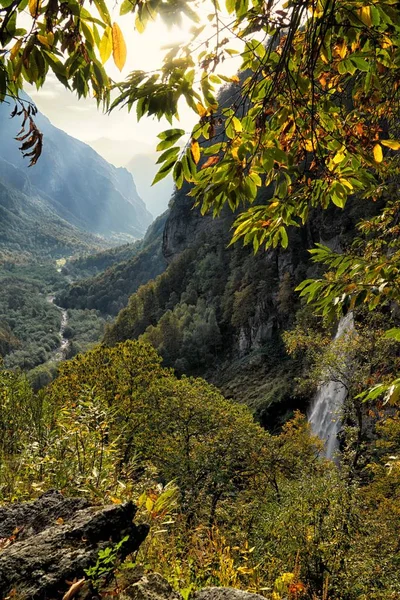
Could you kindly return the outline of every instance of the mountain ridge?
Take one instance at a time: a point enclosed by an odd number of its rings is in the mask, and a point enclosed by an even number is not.
[[[129,239],[136,239],[143,236],[152,219],[143,201],[138,195],[134,181],[127,169],[111,165],[91,147],[51,124],[50,120],[39,112],[35,117],[35,122],[43,134],[43,152],[36,165],[28,170],[27,159],[23,158],[15,140],[20,124],[18,116],[10,119],[10,107],[0,105],[0,122],[3,142],[0,148],[0,158],[11,164],[22,172],[26,179],[40,194],[44,203],[60,217],[66,220],[72,225],[86,231],[108,237],[124,235]]]

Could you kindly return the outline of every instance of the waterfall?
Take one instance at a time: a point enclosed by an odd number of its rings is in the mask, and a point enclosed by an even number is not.
[[[338,434],[341,427],[343,406],[347,395],[347,389],[343,382],[331,380],[320,386],[312,403],[308,418],[311,427],[312,433],[316,435],[325,443],[324,448],[324,453],[327,458],[332,459],[339,448]],[[338,324],[338,328],[333,340],[337,340],[345,334],[349,334],[354,328],[354,320],[351,312],[341,318]]]

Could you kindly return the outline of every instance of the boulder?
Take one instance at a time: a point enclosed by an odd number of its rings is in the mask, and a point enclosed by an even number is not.
[[[118,596],[118,600],[183,600],[182,596],[174,590],[167,580],[157,573],[152,573],[150,574],[144,574],[133,583],[127,586]]]
[[[96,562],[99,550],[119,541],[125,536],[129,536],[128,541],[122,545],[121,552],[125,556],[137,550],[147,535],[149,528],[145,525],[136,526],[133,522],[137,507],[131,503],[107,506],[90,506],[84,499],[65,498],[59,492],[51,491],[32,502],[14,504],[0,509],[0,577],[0,597],[5,599],[14,589],[19,599],[29,598],[34,600],[60,598],[70,586],[70,582],[84,576],[84,570]]]

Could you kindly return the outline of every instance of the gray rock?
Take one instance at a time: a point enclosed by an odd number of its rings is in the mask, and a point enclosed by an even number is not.
[[[150,574],[144,575],[134,583],[128,586],[124,591],[120,592],[118,599],[121,600],[182,600],[182,596],[174,590],[168,582],[159,573],[152,573]]]
[[[205,588],[194,594],[193,600],[266,600],[263,596],[257,594],[251,593],[236,589],[227,587],[208,587],[210,588]]]
[[[84,576],[84,570],[95,562],[100,549],[117,542],[128,534],[129,538],[121,549],[125,556],[137,550],[147,534],[149,528],[144,525],[135,526],[132,522],[137,508],[131,503],[101,507],[87,506],[86,500],[65,498],[57,492],[51,492],[33,502],[17,504],[2,508],[0,512],[2,538],[6,538],[14,533],[16,540],[0,549],[0,597],[5,598],[14,588],[19,598],[42,599],[59,598],[69,587],[68,581]]]

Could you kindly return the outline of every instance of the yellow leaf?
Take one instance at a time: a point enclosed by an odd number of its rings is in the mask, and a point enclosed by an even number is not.
[[[234,129],[236,133],[238,133],[242,132],[243,129],[241,121],[236,117],[232,117],[232,124]]]
[[[112,497],[110,498],[113,504],[120,504],[122,503],[121,499],[114,497]]]
[[[362,8],[357,11],[358,15],[358,16],[363,23],[369,27],[373,26],[372,25],[371,11],[370,6],[363,6]]]
[[[16,43],[12,48],[10,52],[10,56],[11,60],[14,60],[20,49],[22,44],[22,39],[19,39]]]
[[[118,24],[114,22],[112,30],[112,37],[113,57],[115,64],[120,71],[122,71],[126,61],[127,52],[126,45],[122,32]]]
[[[348,180],[343,178],[339,178],[339,182],[343,185],[347,187],[349,188],[347,189],[353,190],[353,186]]]
[[[307,152],[312,152],[314,151],[314,147],[312,142],[313,141],[308,139],[308,140],[305,141],[305,148]]]
[[[399,150],[400,148],[400,143],[399,141],[391,140],[381,140],[381,144],[393,150]]]
[[[232,82],[236,83],[240,83],[239,77],[236,75],[235,75],[230,78]]]
[[[345,58],[345,57],[347,53],[347,45],[344,41],[340,44],[335,45],[335,49],[337,53],[342,59]]]
[[[206,108],[199,102],[196,105],[197,110],[199,114],[202,118],[208,114],[208,112]]]
[[[338,151],[340,152],[337,152],[335,156],[334,156],[332,160],[334,164],[338,164],[342,162],[345,157],[345,155],[343,151]]]
[[[330,63],[330,59],[326,49],[323,44],[320,51],[321,53],[321,57],[322,61],[326,64],[328,64]]]
[[[29,0],[28,3],[29,10],[32,17],[37,17],[40,6],[40,0]]]
[[[196,165],[199,162],[200,158],[200,147],[197,141],[193,141],[191,145],[191,152],[193,159]]]
[[[113,46],[112,39],[112,32],[111,27],[107,26],[104,32],[100,42],[99,49],[101,59],[103,64],[107,62],[111,54]]]
[[[50,45],[48,40],[46,36],[43,36],[39,34],[38,33],[37,38],[43,45],[44,45],[49,48],[50,48]]]
[[[392,41],[389,37],[384,35],[382,39],[381,46],[383,48],[387,48],[393,46],[393,42]]]
[[[380,163],[381,163],[383,159],[383,155],[382,148],[380,144],[376,144],[373,149],[373,154],[375,162]]]

